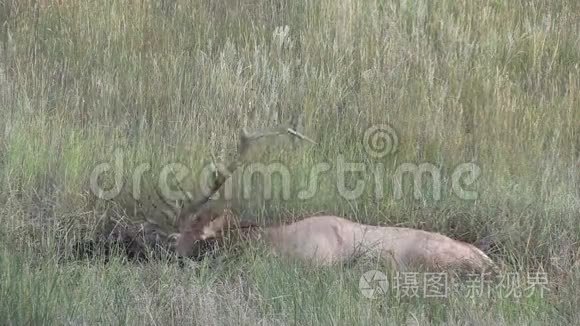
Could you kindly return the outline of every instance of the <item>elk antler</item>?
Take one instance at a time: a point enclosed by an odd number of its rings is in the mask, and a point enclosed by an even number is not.
[[[178,226],[179,226],[190,216],[200,210],[223,185],[227,180],[243,163],[246,158],[246,155],[251,144],[251,142],[265,137],[276,136],[287,134],[305,140],[314,144],[318,144],[316,142],[296,131],[290,128],[273,129],[257,131],[250,133],[244,128],[240,131],[237,154],[238,156],[223,169],[216,168],[216,177],[208,192],[204,194],[201,198],[196,201],[192,201],[179,212],[177,220]]]

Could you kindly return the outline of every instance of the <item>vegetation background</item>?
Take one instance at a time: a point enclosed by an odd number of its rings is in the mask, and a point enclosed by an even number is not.
[[[573,0],[439,0],[340,1],[236,0],[229,1],[137,0],[60,1],[0,0],[0,303],[2,324],[359,324],[397,323],[418,324],[580,324],[580,250],[580,2]],[[292,199],[264,198],[258,179],[249,198],[235,199],[232,204],[244,214],[265,220],[324,211],[365,222],[423,228],[472,242],[492,234],[498,249],[494,257],[508,271],[524,276],[533,271],[547,271],[550,289],[541,296],[496,295],[476,297],[404,298],[391,291],[378,300],[364,299],[357,285],[365,267],[318,269],[288,265],[255,252],[221,262],[204,261],[193,270],[162,262],[132,264],[119,255],[105,264],[92,261],[58,262],[62,245],[72,243],[112,208],[96,198],[89,186],[90,174],[99,163],[114,161],[117,148],[124,154],[125,193],[131,192],[133,170],[142,162],[152,164],[143,184],[153,184],[164,165],[177,161],[192,169],[191,186],[213,155],[224,160],[234,149],[239,130],[290,125],[319,142],[318,147],[285,142],[270,147],[256,159],[284,164],[292,171]],[[381,164],[387,177],[403,163],[430,163],[442,169],[444,194],[440,200],[434,200],[428,182],[424,185],[425,199],[415,199],[410,180],[403,199],[394,199],[392,184],[384,183],[385,197],[376,199],[373,169]],[[308,183],[312,166],[323,161],[335,166],[338,157],[369,167],[360,177],[369,185],[357,200],[344,200],[337,191],[335,173],[322,177],[314,199],[297,200],[298,187]],[[396,153],[377,159],[366,154],[362,142],[365,129],[376,124],[390,124],[400,139]],[[478,200],[464,201],[450,192],[450,174],[459,163],[472,162],[481,168],[481,176],[470,189],[478,191]],[[142,186],[142,197],[147,198],[153,188]]]

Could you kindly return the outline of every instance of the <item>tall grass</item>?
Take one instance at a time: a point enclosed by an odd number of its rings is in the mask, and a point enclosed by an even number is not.
[[[144,184],[154,184],[165,164],[179,162],[192,171],[188,185],[196,192],[200,172],[213,156],[225,160],[235,149],[236,135],[243,126],[252,129],[289,125],[319,142],[317,146],[282,141],[273,145],[258,159],[285,164],[291,173],[291,200],[267,199],[256,179],[249,198],[234,199],[234,205],[253,217],[268,218],[325,211],[372,223],[399,224],[430,229],[471,241],[492,233],[503,249],[500,259],[518,271],[542,265],[557,278],[558,293],[535,312],[513,302],[488,301],[489,313],[474,312],[475,307],[459,301],[448,304],[444,312],[425,315],[421,304],[438,305],[430,302],[380,307],[359,299],[357,289],[337,295],[308,283],[316,280],[344,282],[340,273],[296,275],[258,259],[256,264],[267,264],[247,272],[259,284],[254,298],[211,288],[252,314],[246,322],[285,323],[317,321],[352,322],[357,320],[382,321],[385,314],[404,320],[460,320],[472,315],[482,321],[511,323],[552,320],[579,321],[573,303],[577,303],[580,190],[580,6],[573,0],[543,1],[410,1],[298,1],[240,0],[224,2],[169,0],[120,0],[48,2],[0,0],[0,174],[3,227],[0,248],[19,248],[23,254],[4,254],[0,273],[3,317],[18,324],[48,320],[61,324],[63,315],[78,321],[96,321],[106,309],[105,322],[131,322],[130,315],[151,324],[173,318],[168,303],[139,305],[129,293],[140,289],[140,273],[163,273],[165,266],[134,267],[125,265],[56,267],[49,264],[53,249],[60,238],[70,236],[75,229],[63,229],[60,220],[84,221],[86,216],[99,216],[100,203],[89,187],[90,174],[100,162],[114,162],[116,149],[123,153],[124,192],[131,193],[135,168],[145,162],[152,168],[144,174]],[[387,181],[403,163],[429,163],[441,168],[443,196],[435,201],[429,181],[422,187],[426,198],[414,199],[412,181],[405,181],[404,198],[394,198],[393,182],[383,182],[384,197],[376,198],[374,170],[381,167]],[[337,158],[365,163],[365,192],[355,200],[343,200],[337,185]],[[375,160],[364,151],[363,136],[368,126],[387,123],[395,129],[399,140],[397,152]],[[482,173],[470,189],[478,192],[477,200],[462,200],[452,192],[451,174],[460,163],[475,163]],[[315,198],[300,200],[296,194],[309,183],[312,165],[327,161],[333,169],[320,179]],[[218,309],[209,316],[243,314],[236,310],[227,312],[200,299],[198,309]],[[154,286],[155,295],[170,300],[168,289],[159,281]],[[267,300],[295,287],[305,287],[301,292],[290,292],[289,299]],[[171,271],[168,287],[186,280],[178,271]],[[43,273],[29,266],[38,259],[51,266]],[[152,193],[149,187],[142,187],[143,199]],[[191,302],[177,296],[176,306]],[[111,300],[106,308],[96,299]],[[114,280],[128,280],[121,288]],[[348,177],[350,187],[357,179]]]

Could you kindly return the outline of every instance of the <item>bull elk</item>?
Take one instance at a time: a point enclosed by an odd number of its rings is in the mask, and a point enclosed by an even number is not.
[[[411,228],[365,225],[341,217],[328,215],[312,216],[292,223],[260,227],[254,224],[242,223],[239,218],[227,209],[214,209],[206,207],[212,195],[219,190],[231,173],[241,164],[251,141],[264,136],[280,134],[281,132],[249,134],[243,129],[238,150],[240,157],[232,162],[225,171],[217,171],[215,180],[209,192],[196,202],[193,202],[180,213],[177,220],[179,233],[175,234],[177,255],[183,257],[191,256],[196,243],[215,240],[220,241],[233,238],[242,241],[259,240],[277,255],[313,262],[317,265],[328,265],[346,263],[361,258],[378,258],[393,266],[399,271],[422,270],[484,272],[488,270],[496,271],[496,265],[484,252],[473,245],[455,240],[441,234]],[[307,140],[311,140],[289,128],[283,131]]]

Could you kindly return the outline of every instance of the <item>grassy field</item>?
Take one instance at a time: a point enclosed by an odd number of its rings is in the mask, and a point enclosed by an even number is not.
[[[0,318],[2,324],[265,324],[509,324],[580,324],[580,2],[573,0],[447,0],[339,1],[237,0],[229,1],[135,0],[63,1],[41,5],[31,0],[0,0]],[[167,163],[180,163],[192,173],[182,182],[194,192],[199,190],[200,172],[215,158],[225,161],[234,152],[240,128],[253,129],[289,126],[318,141],[318,146],[279,137],[254,156],[257,163],[284,166],[290,177],[273,181],[274,196],[269,198],[265,181],[240,182],[230,202],[242,215],[264,221],[325,212],[365,222],[422,228],[472,242],[492,235],[497,249],[492,254],[506,275],[522,277],[519,281],[494,288],[490,295],[465,296],[466,287],[443,297],[410,296],[397,293],[401,285],[376,299],[366,299],[358,285],[362,275],[374,266],[315,268],[278,261],[258,249],[217,260],[206,260],[182,269],[170,262],[131,263],[119,254],[106,263],[97,259],[62,262],[57,258],[101,218],[122,208],[129,219],[136,215],[125,198],[137,197],[146,204]],[[104,178],[103,185],[112,186],[116,176],[124,186],[112,202],[97,198],[90,175],[101,163],[115,164],[116,153],[122,154],[123,166]],[[441,176],[432,182],[426,177],[417,187],[410,178],[402,181],[402,193],[398,192],[397,171],[422,164]],[[390,126],[386,151],[377,155],[365,132],[378,124]],[[547,273],[547,291],[529,293],[530,278],[535,272]],[[340,161],[361,163],[365,170],[342,179]],[[460,186],[453,176],[465,165],[480,175],[466,174]],[[360,194],[345,199],[345,188],[353,190],[358,180],[366,186]],[[326,163],[330,171],[313,181],[313,168]],[[139,185],[133,176],[142,164],[150,164]],[[163,215],[151,206],[140,213],[156,220]],[[476,199],[458,195],[457,186],[476,193]],[[302,199],[300,192],[315,183],[314,195]],[[504,293],[511,287],[530,295]]]

